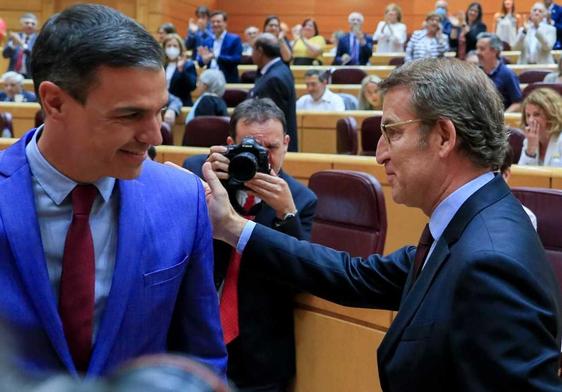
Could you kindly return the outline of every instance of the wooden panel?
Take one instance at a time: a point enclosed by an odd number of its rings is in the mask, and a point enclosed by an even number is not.
[[[40,108],[39,103],[20,103],[0,102],[0,111],[11,113],[13,117],[13,126],[14,136],[18,138],[22,136],[26,131],[34,127],[35,119],[35,115]]]
[[[552,171],[551,188],[560,189],[562,189],[562,168],[553,168]]]
[[[511,169],[511,176],[509,180],[510,186],[518,187],[519,186],[539,187],[550,188],[551,186],[551,181],[552,169],[548,167],[528,166],[513,165]]]
[[[295,336],[297,355],[297,373],[295,383],[295,392],[321,391],[326,392],[357,391],[381,391],[376,362],[376,351],[384,336],[384,332],[347,321],[317,313],[309,310],[295,309]]]

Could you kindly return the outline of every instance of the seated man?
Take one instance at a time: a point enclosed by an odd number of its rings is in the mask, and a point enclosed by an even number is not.
[[[297,110],[310,110],[317,111],[340,112],[345,111],[345,105],[343,100],[339,95],[332,92],[327,87],[329,76],[329,72],[325,72],[315,69],[309,69],[305,74],[305,83],[308,94],[304,95],[297,100],[296,105]]]
[[[503,47],[503,43],[496,34],[486,32],[478,35],[478,39],[476,47],[476,51],[479,61],[480,67],[490,78],[494,83],[503,100],[505,110],[509,112],[518,110],[522,99],[522,93],[519,84],[519,80],[517,76],[511,69],[506,66],[504,62],[500,57],[501,51]]]
[[[351,12],[348,17],[350,32],[346,33],[338,40],[336,54],[333,64],[336,65],[366,65],[369,61],[372,54],[373,44],[372,37],[364,33],[362,30],[364,19],[363,15],[357,12]]]
[[[235,250],[224,242],[215,241],[215,279],[217,287],[222,285],[221,316],[229,358],[228,367],[228,377],[243,391],[284,391],[295,374],[295,353],[293,323],[293,290],[286,286],[244,267],[240,268],[237,287],[230,284],[237,279],[232,277],[233,268],[241,259],[234,260]],[[206,160],[212,163],[213,169],[226,184],[231,200],[240,207],[252,196],[258,203],[244,210],[244,214],[254,215],[257,222],[298,239],[310,240],[312,220],[316,205],[316,196],[307,188],[283,171],[282,167],[289,141],[283,112],[268,98],[244,101],[236,107],[231,120],[231,134],[225,142],[229,145],[238,144],[246,137],[253,137],[267,149],[272,170],[252,193],[229,182],[228,168],[230,161],[224,154],[226,146],[212,146],[209,157],[201,155],[188,158],[183,166],[201,176],[201,166]],[[231,300],[232,290],[237,294],[237,299]],[[246,261],[246,255],[241,255],[242,266]]]
[[[0,102],[36,102],[37,100],[35,94],[31,92],[25,91],[23,88],[23,83],[24,79],[23,75],[13,71],[9,71],[2,75],[1,80],[4,85],[4,90],[0,94]]]

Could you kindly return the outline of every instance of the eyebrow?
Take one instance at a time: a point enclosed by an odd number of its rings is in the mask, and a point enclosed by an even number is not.
[[[152,110],[148,108],[142,107],[129,106],[126,106],[122,107],[113,109],[110,113],[114,114],[118,114],[134,112],[147,113],[152,112]],[[158,109],[154,112],[158,112],[167,107],[168,101],[164,104]]]

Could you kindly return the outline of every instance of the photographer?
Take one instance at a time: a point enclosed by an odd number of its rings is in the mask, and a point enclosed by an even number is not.
[[[208,157],[201,155],[188,158],[183,166],[202,177],[201,168],[205,160],[211,162],[213,170],[226,186],[231,200],[244,215],[254,216],[254,221],[299,239],[309,240],[313,216],[317,201],[315,195],[306,187],[281,170],[290,139],[286,132],[285,116],[272,100],[265,98],[244,101],[236,107],[231,119],[231,134],[226,141],[229,146],[213,146]],[[228,376],[241,390],[285,391],[295,373],[295,356],[293,322],[293,290],[246,268],[245,255],[240,255],[226,243],[215,240],[215,283],[221,290],[221,319],[229,357]],[[258,172],[250,181],[244,183],[233,181],[229,175],[229,165],[234,159],[238,160],[242,154],[251,155],[256,153],[256,168]],[[247,203],[253,197],[256,203]],[[264,166],[264,156],[268,157]]]

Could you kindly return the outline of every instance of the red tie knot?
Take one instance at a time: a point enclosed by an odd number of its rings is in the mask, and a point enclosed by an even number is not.
[[[94,185],[90,184],[83,185],[77,185],[71,193],[71,195],[73,210],[74,215],[89,215],[95,198],[97,194],[97,189]]]

